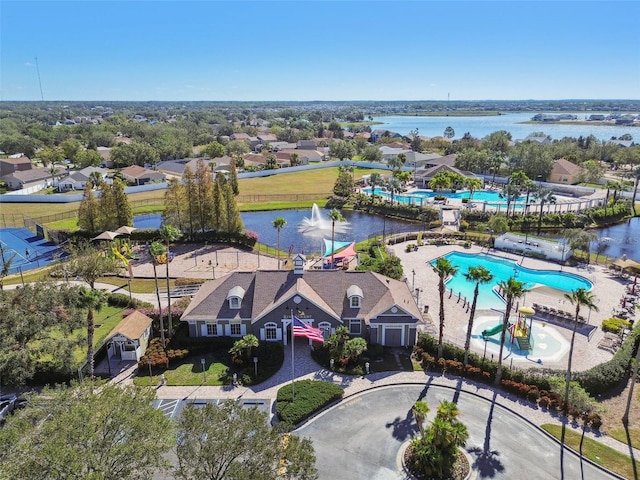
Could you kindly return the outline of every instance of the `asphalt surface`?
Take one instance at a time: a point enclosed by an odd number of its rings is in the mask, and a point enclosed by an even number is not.
[[[312,438],[317,458],[316,466],[321,480],[348,480],[361,479],[392,480],[408,478],[401,467],[401,455],[405,444],[419,432],[410,409],[417,399],[426,401],[431,409],[427,420],[434,419],[438,403],[443,400],[457,401],[461,413],[460,420],[468,427],[469,437],[465,448],[472,460],[472,478],[497,480],[506,479],[563,479],[599,480],[619,478],[600,469],[566,449],[561,449],[559,443],[522,417],[488,399],[451,388],[425,384],[387,386],[366,391],[344,400],[295,431],[298,436]]]

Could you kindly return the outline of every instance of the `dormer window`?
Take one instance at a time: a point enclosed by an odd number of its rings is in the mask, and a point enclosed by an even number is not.
[[[356,285],[351,285],[347,290],[347,297],[349,300],[351,308],[361,308],[361,302],[363,298],[363,293],[361,288]]]
[[[229,292],[227,296],[227,301],[228,299],[230,309],[240,309],[243,298],[245,294],[245,290],[239,286],[234,286]]]

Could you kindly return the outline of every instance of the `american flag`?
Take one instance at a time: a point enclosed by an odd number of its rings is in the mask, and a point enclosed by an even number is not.
[[[293,333],[294,337],[304,337],[309,339],[315,341],[323,343],[324,339],[322,330],[313,327],[305,323],[293,315]]]

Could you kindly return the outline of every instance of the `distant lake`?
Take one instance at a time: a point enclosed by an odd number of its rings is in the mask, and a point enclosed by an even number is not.
[[[599,126],[586,123],[582,125],[550,124],[528,124],[520,123],[529,121],[537,112],[511,113],[493,116],[462,117],[450,116],[387,116],[373,117],[374,121],[383,123],[370,127],[374,129],[384,129],[406,135],[417,128],[420,135],[428,137],[442,136],[446,127],[451,126],[455,132],[455,139],[461,139],[468,131],[473,137],[481,139],[494,132],[504,130],[511,133],[513,140],[525,139],[531,133],[542,132],[557,140],[567,137],[575,137],[593,135],[600,140],[606,140],[626,134],[630,134],[636,142],[640,140],[640,128],[624,126]],[[574,112],[578,119],[582,120],[593,114],[601,113],[607,115],[611,112]]]
[[[640,262],[640,217],[635,217],[624,223],[601,229],[595,231],[606,246],[603,254],[611,257],[618,258],[624,255],[636,261]],[[591,249],[595,253],[598,242],[593,242]]]

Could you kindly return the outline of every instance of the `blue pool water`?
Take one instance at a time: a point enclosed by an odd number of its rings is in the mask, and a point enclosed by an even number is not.
[[[467,281],[464,276],[469,267],[484,266],[495,276],[492,281],[479,287],[479,294],[477,304],[477,309],[504,309],[504,303],[498,295],[493,291],[493,287],[513,276],[525,284],[525,288],[530,289],[536,285],[543,285],[569,293],[579,288],[591,289],[593,285],[590,281],[583,277],[569,273],[549,270],[535,270],[523,267],[512,261],[484,254],[475,255],[458,252],[453,252],[444,256],[454,266],[458,268],[457,273],[446,282],[447,288],[452,289],[457,296],[458,292],[472,302],[475,283]],[[435,259],[431,264],[435,264]]]
[[[393,198],[396,202],[420,205],[424,199],[430,199],[436,196],[443,196],[448,198],[459,199],[469,198],[470,194],[468,190],[457,192],[436,192],[428,190],[416,190],[408,194],[396,194]],[[500,196],[500,192],[485,190],[476,190],[472,196],[473,201],[479,201],[498,204],[506,204],[507,200]],[[391,197],[390,193],[380,188],[375,188],[375,194],[382,197],[390,199]],[[365,187],[362,192],[371,195],[371,187]],[[521,203],[526,200],[526,196],[521,196],[515,201]]]

